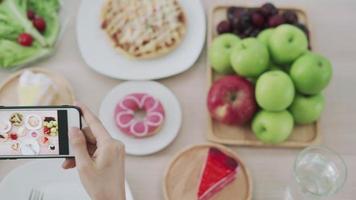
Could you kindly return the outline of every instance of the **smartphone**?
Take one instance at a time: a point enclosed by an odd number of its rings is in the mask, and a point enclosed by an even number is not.
[[[69,158],[73,157],[69,141],[68,132],[71,127],[81,128],[81,113],[79,108],[72,106],[47,106],[45,107],[0,107],[0,159],[49,158]]]

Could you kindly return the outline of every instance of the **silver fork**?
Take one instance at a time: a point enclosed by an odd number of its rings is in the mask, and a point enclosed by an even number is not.
[[[41,191],[37,189],[31,189],[30,194],[28,200],[43,200],[44,193]]]

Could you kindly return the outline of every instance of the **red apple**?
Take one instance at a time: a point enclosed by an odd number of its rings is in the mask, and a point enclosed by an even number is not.
[[[252,119],[254,115],[257,110],[257,105],[255,100],[254,91],[254,86],[246,79],[242,77],[235,75],[228,75],[214,82],[212,86],[209,91],[208,96],[207,102],[209,111],[212,118],[217,121],[225,124],[232,125],[240,125],[244,124],[248,122]]]

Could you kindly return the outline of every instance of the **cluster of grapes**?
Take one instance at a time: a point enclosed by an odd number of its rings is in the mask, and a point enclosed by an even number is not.
[[[263,30],[269,28],[273,28],[278,26],[282,24],[290,24],[294,25],[298,27],[305,32],[308,37],[309,31],[307,27],[303,24],[299,22],[297,13],[295,11],[289,10],[281,12],[271,3],[266,3],[259,8],[249,8],[237,7],[233,6],[228,8],[227,13],[227,20],[223,20],[218,24],[217,29],[218,34],[229,33],[233,33],[237,35],[242,38],[251,37],[255,37]]]

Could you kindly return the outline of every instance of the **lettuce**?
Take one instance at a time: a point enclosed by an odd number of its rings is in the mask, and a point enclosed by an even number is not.
[[[0,10],[2,10],[2,13],[7,14],[8,17],[13,19],[17,21],[23,28],[26,32],[32,35],[42,46],[46,46],[48,45],[45,39],[37,30],[34,26],[33,26],[31,21],[27,19],[27,8],[28,0],[3,0],[0,5]],[[43,1],[47,1],[45,0],[40,0]]]
[[[60,8],[60,2],[57,0],[29,0],[28,8],[31,10],[35,11],[36,14],[44,18],[46,22],[47,26],[46,30],[43,34],[47,43],[49,46],[53,46],[55,43],[59,34],[60,30],[60,21],[58,13]]]
[[[7,12],[9,11],[2,8],[4,7],[0,7],[0,38],[2,38],[12,40],[16,40],[19,34],[23,32],[24,32],[24,30],[22,26],[14,19],[10,13]]]
[[[59,13],[60,5],[59,0],[3,0],[0,4],[0,38],[13,39],[15,35],[22,31],[26,32],[30,34],[44,47],[53,46],[56,41],[60,31],[60,24]],[[42,35],[33,25],[31,21],[27,19],[27,10],[32,10],[38,15],[44,18],[46,22],[46,30]]]
[[[57,0],[29,0],[29,8],[35,10],[37,14],[38,14],[41,16],[49,14],[52,14],[50,13],[57,15],[58,12],[60,8],[60,2]]]
[[[40,58],[42,58],[49,55],[52,51],[53,50],[45,48],[29,47],[24,47],[13,41],[3,39],[1,40],[0,41],[0,67],[3,68],[10,68],[14,66],[18,66],[24,64],[30,63]]]
[[[59,0],[0,0],[0,68],[10,68],[26,64],[47,56],[51,53],[60,31],[60,23],[59,14],[60,4]],[[44,33],[41,33],[33,26],[32,21],[27,18],[27,10],[32,10],[46,21],[46,29]],[[17,43],[17,39],[20,34],[26,32],[34,38],[34,42],[31,47],[23,47]]]

